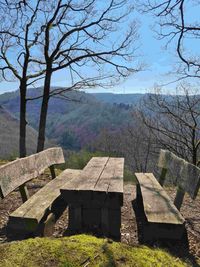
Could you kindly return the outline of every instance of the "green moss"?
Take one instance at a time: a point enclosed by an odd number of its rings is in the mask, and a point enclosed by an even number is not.
[[[113,242],[109,242],[105,239],[98,239],[98,238],[86,235],[78,235],[76,236],[66,237],[58,239],[48,238],[38,238],[4,244],[0,245],[0,266],[9,267],[13,266],[18,267],[46,267],[50,266],[63,267],[72,267],[83,266],[90,262],[89,266],[109,267],[118,266],[136,266],[141,267],[145,266],[150,267],[159,266],[179,267],[190,266],[180,260],[173,257],[171,255],[164,251],[156,249],[151,249],[147,247],[132,247],[119,243]]]

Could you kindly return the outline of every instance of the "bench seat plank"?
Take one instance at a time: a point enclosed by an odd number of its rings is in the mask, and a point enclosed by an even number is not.
[[[135,173],[136,177],[138,181],[140,187],[143,203],[145,215],[146,215],[148,222],[154,223],[173,224],[179,225],[183,225],[185,220],[184,219],[171,200],[165,191],[160,185],[152,173]]]
[[[45,214],[46,211],[50,208],[52,204],[60,195],[60,188],[66,183],[73,179],[76,180],[80,175],[81,170],[75,170],[67,169],[64,171],[58,176],[47,184],[37,192],[31,197],[22,205],[12,213],[9,217],[9,223],[12,224],[12,222],[20,223],[20,220],[27,223],[31,224],[31,222],[35,225],[37,225],[42,219]]]

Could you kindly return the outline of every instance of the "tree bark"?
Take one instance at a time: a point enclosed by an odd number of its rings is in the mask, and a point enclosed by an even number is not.
[[[26,155],[26,123],[27,125],[26,118],[26,93],[27,89],[26,80],[21,80],[20,83],[20,135],[19,140],[19,154],[20,158],[25,157]]]
[[[47,115],[48,108],[50,89],[51,79],[52,73],[51,68],[49,69],[47,69],[44,84],[43,99],[41,108],[40,117],[38,139],[37,148],[37,152],[44,150],[45,140],[45,134]]]

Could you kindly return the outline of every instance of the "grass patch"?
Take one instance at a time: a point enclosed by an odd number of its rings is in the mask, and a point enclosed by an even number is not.
[[[86,235],[78,235],[76,236],[66,237],[57,239],[49,238],[38,238],[4,244],[0,244],[0,266],[9,267],[13,266],[20,267],[47,267],[51,266],[60,267],[67,267],[86,266],[89,262],[88,266],[110,267],[119,266],[156,267],[156,266],[175,267],[191,266],[172,256],[168,253],[159,249],[151,249],[147,247],[131,247],[124,244],[113,242],[109,242],[105,239],[99,239],[95,237]]]
[[[124,172],[124,182],[128,182],[131,183],[136,184],[136,178],[133,172],[128,169],[125,167]]]

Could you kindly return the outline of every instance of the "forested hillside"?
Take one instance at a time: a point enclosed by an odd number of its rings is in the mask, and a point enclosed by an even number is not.
[[[120,104],[135,105],[137,106],[140,102],[140,101],[144,96],[144,94],[136,94],[138,93],[132,94],[123,94],[105,93],[93,93],[91,94],[100,101],[104,102],[105,103],[116,104]]]
[[[69,92],[65,94],[65,98],[57,97],[51,99],[49,103],[49,110],[47,124],[47,137],[54,139],[56,143],[61,144],[64,148],[69,149],[77,150],[82,148],[94,141],[102,131],[104,129],[114,132],[118,131],[131,121],[131,106],[123,105],[123,102],[117,101],[122,104],[116,105],[105,103],[100,98],[95,95],[82,92]],[[19,94],[16,92],[0,95],[0,104],[4,106],[8,110],[17,117],[19,116]],[[38,117],[41,101],[40,99],[29,101],[27,106],[28,120],[29,124],[37,130],[39,118]],[[29,90],[29,98],[37,98],[41,93],[41,88]],[[134,94],[133,96],[133,103],[134,101]]]
[[[0,135],[0,157],[1,159],[14,158],[18,156],[19,138],[19,122],[17,118],[15,117],[1,106],[0,107],[0,130],[1,128]],[[34,153],[37,139],[37,133],[32,127],[28,126],[27,131],[27,146],[28,154]]]
[[[176,96],[159,94],[146,94],[142,95],[138,94],[123,95],[117,94],[91,94],[79,91],[70,91],[61,96],[52,97],[49,102],[49,107],[47,123],[46,136],[56,144],[61,146],[67,151],[77,152],[81,150],[87,150],[87,153],[100,152],[111,155],[124,156],[129,170],[145,171],[155,169],[159,150],[161,148],[168,149],[188,161],[193,162],[196,166],[199,153],[198,146],[192,146],[193,142],[198,144],[200,117],[199,107],[200,97],[197,95],[188,95],[186,92]],[[37,131],[40,111],[42,88],[36,88],[28,91],[27,116],[29,125]],[[19,92],[13,92],[0,95],[0,104],[16,117],[19,117]],[[29,146],[35,151],[36,147],[36,142],[27,141]],[[16,151],[18,139],[17,134],[15,137]],[[11,155],[12,151],[6,146]],[[85,153],[80,152],[80,155],[85,155]],[[16,131],[12,131],[11,136]]]

